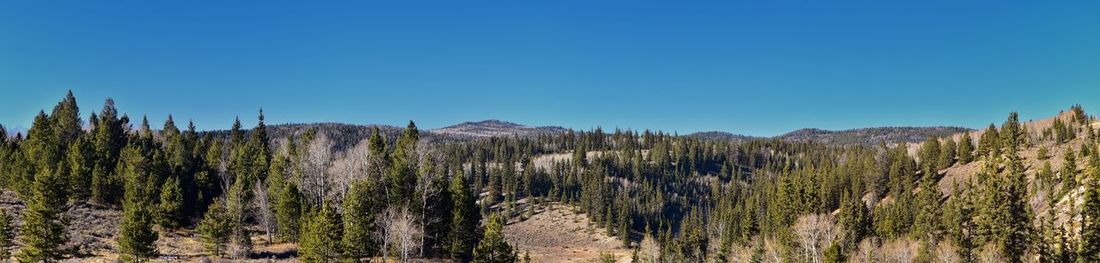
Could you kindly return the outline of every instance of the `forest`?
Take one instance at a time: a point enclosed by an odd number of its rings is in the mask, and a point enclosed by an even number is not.
[[[573,130],[529,136],[497,136],[449,140],[428,140],[412,121],[400,132],[373,131],[359,136],[313,128],[272,136],[259,109],[256,127],[242,127],[239,120],[227,131],[198,131],[190,121],[181,128],[170,115],[159,128],[119,112],[110,98],[99,111],[83,115],[70,91],[49,111],[41,110],[26,133],[9,134],[0,125],[0,185],[19,205],[5,206],[0,216],[0,258],[36,263],[89,259],[108,251],[124,262],[195,260],[167,257],[157,240],[189,232],[202,246],[202,259],[255,260],[273,257],[305,262],[434,261],[457,262],[531,262],[529,252],[505,237],[507,228],[553,206],[567,206],[616,239],[629,255],[616,255],[637,262],[1100,262],[1100,141],[1095,118],[1078,105],[1047,120],[1020,121],[1017,112],[984,129],[930,137],[919,143],[846,144],[764,138],[705,139],[646,130]],[[117,211],[117,226],[96,246],[73,241],[74,211]],[[255,250],[257,239],[295,247],[290,255],[273,255]],[[597,260],[617,261],[615,254]]]

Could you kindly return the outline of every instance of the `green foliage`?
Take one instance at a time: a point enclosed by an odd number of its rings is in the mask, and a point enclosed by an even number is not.
[[[505,241],[503,235],[503,223],[500,215],[494,214],[489,220],[485,227],[484,235],[473,251],[472,262],[477,263],[507,263],[516,262],[517,258],[512,246]]]
[[[398,140],[391,158],[390,165],[390,171],[387,177],[387,181],[389,192],[389,201],[394,204],[407,204],[411,201],[416,183],[416,167],[418,158],[416,151],[417,143],[419,139],[419,133],[417,128],[414,123],[410,121],[403,134]]]
[[[231,233],[231,224],[229,216],[225,207],[224,201],[218,201],[209,207],[204,216],[196,228],[206,251],[211,254],[217,256],[224,255]]]
[[[381,200],[381,191],[370,181],[356,181],[350,187],[343,201],[343,236],[341,241],[344,246],[343,251],[346,257],[355,260],[376,255],[379,249],[375,241],[379,239],[375,237],[376,216],[379,212],[381,204],[375,203]]]
[[[5,259],[9,259],[12,254],[12,248],[14,244],[15,233],[14,230],[15,226],[13,217],[6,211],[0,210],[0,258]]]
[[[276,217],[276,233],[282,239],[289,242],[294,242],[298,241],[301,227],[300,225],[302,204],[301,199],[301,195],[294,183],[288,183],[283,188],[278,198],[276,198],[276,205],[275,209]]]
[[[163,185],[159,198],[159,204],[157,209],[156,220],[158,224],[167,229],[172,229],[180,227],[184,224],[183,207],[184,198],[183,191],[177,178],[169,178]]]
[[[64,255],[61,247],[68,239],[68,235],[65,231],[66,222],[61,215],[65,210],[65,199],[61,190],[63,189],[60,182],[65,179],[58,174],[47,169],[40,169],[37,174],[32,188],[32,195],[23,212],[23,223],[20,233],[20,242],[24,246],[16,257],[22,262],[53,262],[60,259]]]
[[[122,221],[119,223],[118,236],[117,242],[118,242],[120,256],[124,261],[131,262],[138,262],[145,261],[157,255],[158,251],[155,243],[158,238],[158,234],[152,230],[154,220],[152,214],[147,206],[147,203],[136,200],[131,200],[124,204]]]
[[[943,224],[945,228],[946,239],[950,240],[957,248],[957,253],[960,259],[964,262],[971,262],[975,260],[974,251],[976,247],[975,234],[975,223],[973,220],[975,209],[974,205],[969,195],[964,195],[956,188],[944,206],[943,217]]]
[[[970,132],[965,132],[962,137],[958,143],[958,148],[957,148],[959,163],[962,164],[966,164],[973,161],[973,142],[970,136]]]
[[[1094,182],[1089,185],[1088,189],[1085,193],[1084,199],[1084,204],[1081,211],[1081,229],[1080,234],[1081,250],[1078,254],[1078,258],[1091,262],[1096,262],[1100,261],[1100,190],[1098,184]]]
[[[340,258],[341,254],[341,242],[342,234],[340,218],[338,214],[331,208],[324,206],[320,210],[312,213],[308,216],[308,220],[302,225],[302,234],[299,246],[299,250],[302,262],[334,262]]]
[[[865,237],[873,233],[872,225],[870,212],[862,201],[857,197],[852,197],[846,193],[841,206],[837,221],[838,226],[842,231],[838,236],[839,243],[843,244],[842,247],[847,248],[853,248]]]
[[[122,192],[122,180],[119,175],[115,173],[121,150],[127,143],[127,138],[123,127],[128,126],[128,118],[124,117],[120,119],[112,99],[107,99],[98,117],[99,122],[95,126],[95,142],[96,162],[92,172],[92,201],[101,204],[119,204]]]
[[[452,217],[450,221],[451,225],[451,232],[448,238],[450,242],[448,249],[451,258],[460,261],[469,260],[473,249],[477,244],[479,239],[478,230],[481,218],[480,209],[476,203],[476,196],[469,191],[470,187],[466,181],[464,176],[460,171],[455,174],[450,187],[453,203]]]
[[[92,174],[95,164],[95,155],[93,146],[90,142],[93,137],[81,136],[72,143],[68,151],[68,156],[69,180],[68,184],[69,188],[69,196],[73,201],[82,202],[87,201],[91,194],[91,184]]]

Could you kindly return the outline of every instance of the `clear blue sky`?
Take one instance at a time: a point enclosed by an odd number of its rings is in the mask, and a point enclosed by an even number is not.
[[[137,116],[148,114],[156,127],[172,112],[179,122],[192,118],[201,129],[227,128],[236,114],[252,125],[257,108],[264,107],[269,123],[332,121],[400,125],[412,118],[423,128],[436,128],[463,121],[499,119],[534,125],[558,125],[582,129],[598,126],[687,132],[717,130],[754,135],[773,135],[804,127],[835,129],[891,125],[953,125],[976,127],[1003,120],[1009,111],[1019,111],[1023,119],[1044,117],[1079,102],[1093,113],[1100,97],[1100,1],[714,1],[719,3],[675,1],[416,1],[355,1],[319,4],[314,1],[12,1],[0,1],[0,124],[28,127],[36,111],[52,106],[69,89],[74,90],[84,115],[101,107],[105,97],[114,97],[121,111]]]

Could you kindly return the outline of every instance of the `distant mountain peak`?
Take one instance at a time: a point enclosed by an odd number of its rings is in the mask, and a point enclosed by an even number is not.
[[[470,122],[463,122],[463,123],[446,127],[444,128],[448,128],[462,126],[475,126],[498,127],[527,127],[523,125],[512,122],[504,121],[496,119],[488,119],[486,120]]]

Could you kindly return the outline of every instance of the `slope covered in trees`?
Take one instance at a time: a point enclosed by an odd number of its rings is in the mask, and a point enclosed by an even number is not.
[[[507,241],[506,229],[549,207],[568,207],[620,242],[620,248],[633,251],[631,258],[645,262],[700,262],[797,261],[801,262],[876,261],[966,262],[975,260],[1065,262],[1100,261],[1100,188],[1100,147],[1094,118],[1078,105],[1050,120],[1021,122],[1016,113],[982,131],[950,130],[933,134],[918,144],[890,144],[884,136],[875,144],[834,141],[770,139],[724,140],[625,130],[562,131],[534,136],[493,136],[459,140],[432,140],[411,121],[405,128],[351,127],[351,131],[268,127],[260,110],[256,127],[245,128],[238,122],[228,131],[200,132],[190,123],[181,129],[171,117],[157,130],[143,117],[139,122],[116,110],[113,100],[84,120],[70,93],[51,112],[40,111],[28,133],[9,136],[0,128],[0,185],[23,203],[11,225],[0,217],[0,242],[20,261],[52,261],[95,257],[107,249],[125,260],[139,261],[163,256],[160,238],[179,238],[175,233],[193,233],[203,245],[202,256],[248,260],[272,255],[259,248],[272,243],[292,245],[293,250],[280,256],[311,262],[364,261],[381,257],[404,261],[423,259],[486,262],[522,261],[525,248]],[[70,243],[84,234],[70,230],[72,210],[88,208],[116,212],[119,223],[107,248]]]

